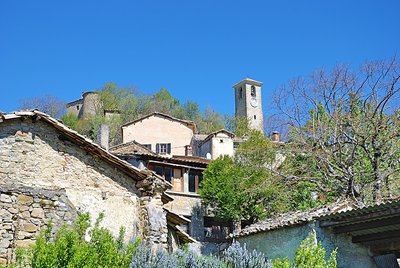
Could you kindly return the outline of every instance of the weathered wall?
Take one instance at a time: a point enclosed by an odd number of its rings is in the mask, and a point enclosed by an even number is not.
[[[204,239],[204,212],[201,206],[201,200],[198,194],[192,193],[180,193],[169,191],[167,193],[175,199],[173,201],[168,203],[164,206],[171,211],[179,215],[182,215],[191,219],[190,230],[189,234],[195,238],[200,241]]]
[[[147,236],[147,240],[152,246],[156,250],[160,247],[167,249],[167,241],[168,231],[166,217],[165,215],[166,213],[163,208],[163,204],[161,199],[161,195],[157,195],[155,198],[149,197],[143,197],[140,199],[141,209],[142,215],[144,215],[141,219],[143,227],[143,234],[146,238]]]
[[[101,225],[111,230],[113,234],[117,235],[120,227],[124,227],[126,231],[126,240],[133,236],[143,236],[146,223],[141,219],[149,216],[145,213],[154,211],[141,211],[139,201],[141,194],[136,188],[134,180],[103,160],[89,153],[66,139],[54,128],[41,121],[33,123],[30,118],[23,121],[16,119],[6,121],[0,124],[0,185],[7,183],[18,183],[25,186],[52,189],[65,189],[66,195],[78,211],[90,212],[92,219],[96,219],[101,211],[106,215]],[[164,217],[157,212],[155,217]]]
[[[214,137],[212,139],[212,159],[216,159],[220,156],[225,155],[233,156],[234,152],[233,147],[233,139],[226,134],[224,133],[219,133]]]
[[[200,156],[204,158],[208,157],[207,156],[207,153],[210,153],[212,159],[212,139],[210,139],[202,143],[198,150]]]
[[[151,116],[137,123],[122,127],[123,139],[123,143],[129,142],[134,140],[142,144],[151,144],[152,151],[156,151],[156,143],[171,143],[171,155],[185,155],[185,146],[191,144],[193,134],[193,130],[181,123],[157,116]]]
[[[291,260],[293,260],[295,252],[302,240],[306,238],[313,229],[316,231],[318,241],[321,241],[323,246],[328,253],[332,252],[336,248],[338,248],[338,256],[337,254],[338,267],[356,267],[371,268],[376,267],[369,251],[368,248],[362,246],[351,242],[351,237],[344,234],[339,235],[335,235],[328,230],[320,228],[315,224],[312,223],[307,225],[295,226],[277,229],[267,232],[262,232],[247,236],[236,238],[242,244],[246,244],[248,249],[252,250],[255,249],[262,252],[270,259],[282,258],[286,256]]]
[[[102,104],[101,99],[99,94],[95,92],[85,92],[82,97],[83,99],[83,103],[79,112],[78,117],[80,119],[86,119],[96,115],[99,111],[102,106]]]
[[[67,103],[66,108],[66,113],[69,114],[73,114],[77,116],[78,116],[80,111],[82,108],[83,103],[83,99],[80,99],[73,102]]]
[[[23,186],[16,184],[2,184],[0,188],[0,264],[6,265],[11,263],[15,256],[15,248],[28,246],[34,243],[35,239],[39,232],[51,219],[53,224],[53,231],[56,231],[64,223],[71,224],[76,217],[76,210],[67,197],[65,191],[57,190],[48,190]]]
[[[240,98],[240,88],[235,89],[235,116],[238,116],[248,118],[249,120],[250,128],[257,129],[263,132],[263,119],[262,102],[261,87],[256,85],[255,84],[256,94],[257,106],[253,107],[251,104],[251,89],[252,83],[242,83],[241,87],[243,91],[242,98]],[[254,119],[254,115],[257,117]]]

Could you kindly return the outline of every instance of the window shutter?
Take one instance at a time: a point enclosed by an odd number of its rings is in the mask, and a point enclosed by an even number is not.
[[[171,143],[168,143],[167,146],[167,154],[170,154],[171,152]]]
[[[160,145],[158,142],[156,145],[156,153],[159,153],[160,149]]]

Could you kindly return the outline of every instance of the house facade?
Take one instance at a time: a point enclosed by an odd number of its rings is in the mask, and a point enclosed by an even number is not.
[[[0,227],[2,239],[0,243],[0,263],[9,264],[14,257],[16,247],[32,245],[40,230],[52,219],[56,229],[64,223],[71,223],[78,213],[89,212],[92,220],[96,219],[102,211],[105,217],[101,224],[117,236],[121,226],[126,230],[125,240],[135,237],[141,237],[155,247],[161,246],[168,249],[168,234],[171,230],[167,221],[163,193],[171,185],[161,177],[146,169],[139,169],[111,154],[90,140],[70,129],[57,120],[43,113],[35,111],[0,114]]]
[[[121,126],[122,138],[123,143],[135,141],[145,146],[155,153],[166,156],[179,155],[185,155],[185,151],[187,150],[187,146],[190,146],[193,135],[196,131],[196,126],[194,122],[178,119],[165,114],[155,112]]]
[[[135,141],[122,144],[110,148],[110,152],[140,169],[147,169],[151,170],[172,184],[172,188],[168,189],[165,193],[166,196],[171,198],[171,201],[165,204],[164,208],[171,212],[184,217],[190,221],[180,226],[187,233],[199,241],[207,241],[206,229],[211,227],[212,222],[208,219],[202,206],[200,197],[198,193],[199,185],[204,177],[202,173],[206,168],[210,160],[192,156],[175,156],[169,157],[157,154]],[[224,238],[228,233],[224,236],[220,235],[220,238]]]

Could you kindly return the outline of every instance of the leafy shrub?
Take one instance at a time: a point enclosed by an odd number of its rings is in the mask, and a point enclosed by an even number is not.
[[[155,252],[147,245],[143,243],[139,239],[126,245],[123,242],[124,232],[122,228],[117,239],[107,229],[98,227],[104,215],[101,213],[91,230],[89,214],[80,214],[73,226],[63,225],[56,233],[53,240],[51,222],[39,235],[32,249],[17,249],[17,263],[10,267],[24,267],[41,268],[64,267],[68,268],[77,267],[94,267],[167,268],[289,268],[293,267],[300,268],[314,267],[321,268],[336,268],[336,250],[332,252],[327,264],[325,260],[326,252],[319,241],[317,244],[315,231],[311,233],[299,246],[292,264],[287,258],[274,260],[271,264],[263,254],[254,250],[250,251],[246,249],[246,245],[242,246],[236,241],[219,256],[200,256],[188,251],[178,250],[173,254],[161,249]],[[85,240],[86,233],[90,235],[90,241]]]
[[[272,267],[275,268],[291,268],[289,267],[304,268],[312,267],[319,268],[337,268],[337,263],[336,259],[337,251],[335,250],[332,252],[327,263],[325,259],[326,252],[322,246],[321,242],[317,242],[316,235],[315,231],[312,231],[306,239],[302,241],[299,247],[296,251],[294,259],[292,263],[286,258],[282,259],[277,259],[273,262]]]
[[[117,239],[113,237],[109,230],[98,226],[103,218],[103,214],[100,214],[94,225],[93,229],[89,229],[90,225],[90,219],[89,214],[81,214],[72,227],[64,225],[57,231],[54,240],[51,239],[52,227],[51,223],[43,230],[37,238],[34,246],[21,254],[17,255],[17,267],[25,267],[29,265],[33,268],[68,267],[129,267],[132,255],[135,249],[138,245],[134,243],[126,245],[123,243],[124,231],[122,228]],[[84,235],[88,233],[91,239],[87,242]]]

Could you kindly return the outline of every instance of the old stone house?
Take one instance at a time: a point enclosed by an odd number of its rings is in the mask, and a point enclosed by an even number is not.
[[[338,267],[356,267],[375,268],[398,267],[398,260],[400,260],[400,200],[370,206],[359,207],[350,201],[342,201],[327,206],[306,211],[289,212],[254,224],[247,227],[234,235],[234,239],[247,246],[251,250],[256,249],[262,252],[270,259],[287,257],[293,259],[296,249],[312,230],[316,231],[317,238],[325,249],[330,252],[337,248],[337,255]]]
[[[102,225],[117,235],[121,226],[126,229],[126,241],[133,237],[142,237],[154,246],[168,247],[167,241],[169,234],[175,237],[187,237],[180,229],[178,234],[171,234],[174,230],[168,227],[177,227],[171,222],[167,222],[167,212],[163,207],[163,202],[169,202],[169,198],[163,198],[163,192],[172,185],[161,177],[147,169],[139,169],[111,154],[90,140],[67,127],[57,120],[36,110],[0,115],[0,263],[8,263],[12,260],[16,247],[31,245],[40,229],[51,219],[57,229],[61,224],[73,222],[78,212],[89,212],[92,219],[96,219],[101,211],[105,215]]]

